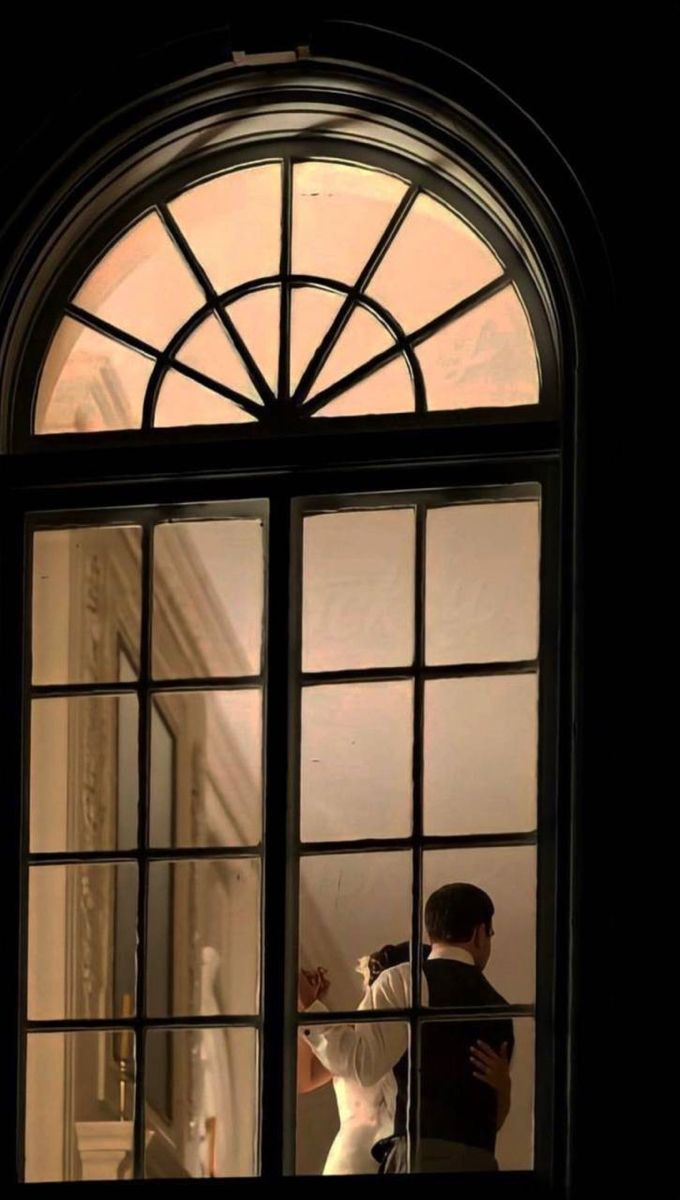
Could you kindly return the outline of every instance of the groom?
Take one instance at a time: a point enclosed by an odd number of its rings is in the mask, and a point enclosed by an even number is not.
[[[421,1082],[419,1139],[411,1170],[426,1172],[497,1171],[495,1152],[496,1134],[509,1112],[511,1095],[509,1067],[514,1041],[512,1022],[505,1018],[430,1021],[421,1025]],[[425,925],[432,948],[423,968],[423,1006],[483,1009],[507,1004],[482,974],[491,953],[494,906],[489,896],[475,885],[453,882],[432,893],[425,907]],[[302,1031],[319,1062],[331,1073],[369,1087],[393,1069],[398,1089],[394,1136],[389,1140],[381,1170],[387,1174],[407,1171],[408,1055],[408,1029],[402,1020],[353,1025],[309,1026]],[[385,970],[370,988],[361,1009],[407,1009],[411,1004],[410,965],[406,963]],[[306,1011],[325,1011],[325,1006],[315,999]]]

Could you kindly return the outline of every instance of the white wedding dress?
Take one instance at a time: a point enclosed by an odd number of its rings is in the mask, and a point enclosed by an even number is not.
[[[395,1079],[391,1072],[376,1084],[367,1088],[346,1079],[334,1077],[333,1081],[340,1122],[340,1127],[329,1151],[323,1171],[323,1175],[357,1175],[378,1173],[378,1164],[371,1154],[371,1147],[382,1138],[390,1136],[393,1132],[397,1090]]]

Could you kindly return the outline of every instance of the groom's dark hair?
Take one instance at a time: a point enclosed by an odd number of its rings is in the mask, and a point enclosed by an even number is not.
[[[478,887],[467,883],[452,883],[441,887],[431,894],[425,906],[425,925],[431,941],[443,943],[460,943],[470,941],[477,926],[483,925],[490,936],[494,906],[488,894]]]

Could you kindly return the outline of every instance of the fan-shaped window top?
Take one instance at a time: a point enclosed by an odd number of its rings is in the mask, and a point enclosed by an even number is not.
[[[316,159],[294,163],[275,161],[235,168],[199,183],[141,216],[103,255],[74,293],[47,353],[38,385],[34,427],[39,434],[254,422],[277,424],[313,418],[517,406],[539,403],[539,368],[534,336],[516,281],[482,236],[441,199],[395,175],[363,165]]]

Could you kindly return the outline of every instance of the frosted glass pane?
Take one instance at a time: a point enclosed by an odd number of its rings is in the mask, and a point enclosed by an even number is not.
[[[313,274],[350,284],[354,283],[406,191],[406,185],[401,181],[380,172],[357,166],[334,162],[310,161],[294,165],[292,268],[295,274]]]
[[[533,659],[538,653],[539,583],[539,501],[460,505],[430,510],[427,519],[426,657],[429,664],[505,661]]]
[[[187,1122],[187,1134],[169,1153],[156,1121],[148,1121],[145,1178],[228,1177],[254,1176],[257,1172],[258,1096],[257,1032],[250,1028],[223,1028],[219,1026],[180,1030],[152,1029],[146,1035],[148,1093],[149,1061],[154,1062],[159,1077],[168,1080],[168,1094],[181,1113],[189,1094],[195,1105],[196,1118]],[[159,1102],[153,1105],[154,1114],[159,1114]]]
[[[228,313],[271,389],[276,393],[278,385],[280,307],[281,299],[279,287],[256,291],[243,297],[228,307]]]
[[[25,1142],[25,1178],[27,1182],[115,1180],[131,1178],[134,1137],[135,1075],[134,1039],[132,1033],[105,1029],[94,1031],[29,1033],[27,1040]]]
[[[351,316],[310,392],[310,397],[320,392],[393,345],[394,339],[383,324],[367,310],[363,308],[357,308]]]
[[[426,195],[421,195],[415,202],[367,289],[368,293],[382,304],[407,332],[413,331],[475,292],[500,274],[503,266],[475,231],[443,204]]]
[[[293,391],[314,353],[342,304],[343,296],[319,288],[305,287],[297,287],[292,290],[291,303],[290,386]]]
[[[37,699],[32,702],[31,737],[30,849],[34,853],[120,849],[131,849],[137,845],[138,763],[138,703],[136,695],[127,694],[116,696],[96,695]]]
[[[277,273],[279,269],[281,218],[281,168],[278,162],[248,167],[221,175],[193,187],[170,203],[170,210],[219,294],[246,281]]]
[[[416,353],[424,373],[428,409],[432,411],[450,409],[538,404],[539,398],[539,379],[536,349],[526,313],[514,288],[510,287],[455,320],[416,348]]]
[[[260,918],[260,860],[241,858],[186,860],[173,862],[155,861],[149,867],[147,966],[147,1013],[153,1016],[184,1015],[247,1014],[257,1013],[259,1000]]]
[[[425,902],[433,891],[446,884],[457,882],[471,883],[483,889],[490,897],[494,905],[493,930],[490,958],[484,970],[485,977],[509,1004],[529,1004],[535,1001],[536,846],[508,846],[427,851],[424,856],[423,894]]]
[[[352,387],[315,413],[313,417],[325,417],[367,415],[385,413],[414,411],[415,405],[413,387],[410,373],[404,359],[400,358],[383,367]]]
[[[176,355],[179,361],[224,385],[253,400],[258,400],[258,395],[241,359],[220,321],[212,314],[186,340]]]
[[[358,972],[359,960],[388,944],[396,945],[409,939],[411,927],[411,856],[406,852],[377,852],[303,857],[300,864],[300,967],[309,971],[323,966],[328,973],[330,988],[323,1001],[331,1010],[340,1011],[355,1008],[362,997],[364,989],[363,976]]]
[[[254,845],[260,841],[262,826],[262,697],[259,689],[239,689],[230,691],[173,692],[155,695],[153,703],[151,729],[150,838],[152,846]]]
[[[138,661],[140,626],[141,587],[141,530],[137,527],[107,526],[36,531],[33,538],[32,657],[33,682],[37,684],[57,684],[87,682],[116,682],[119,678],[119,645],[123,643],[134,660]]]
[[[425,687],[424,793],[425,833],[448,835],[528,831],[536,827],[537,759],[537,677],[532,674],[430,680]]]
[[[260,668],[264,593],[263,533],[261,520],[237,519],[172,523],[157,526],[154,534],[153,647],[153,671],[156,678],[179,678],[257,674]]]
[[[302,707],[301,808],[301,835],[304,841],[408,836],[411,831],[413,710],[413,686],[411,680],[309,687],[303,690]]]
[[[53,340],[41,375],[36,406],[35,433],[92,432],[140,427],[146,387],[154,364],[152,360],[66,316],[62,321]]]
[[[28,934],[28,1018],[34,1020],[119,1017],[124,1014],[125,996],[135,998],[136,965],[137,867],[133,862],[32,866],[29,871]]]
[[[73,299],[77,305],[160,350],[164,348],[172,336],[205,301],[203,293],[158,215],[152,213],[140,220],[116,242],[93,269]]]
[[[415,521],[413,508],[323,514],[306,518],[304,523],[303,670],[310,671],[411,664],[413,658]]]
[[[529,1018],[514,1018],[513,1023],[515,1043],[510,1069],[512,1084],[512,1100],[509,1114],[497,1136],[496,1157],[501,1171],[520,1170],[532,1170],[534,1165],[534,1109],[535,1087],[535,1022]]]
[[[166,375],[160,390],[154,414],[154,427],[171,427],[210,424],[227,424],[251,422],[256,419],[250,414],[228,399],[187,377],[171,369]]]

